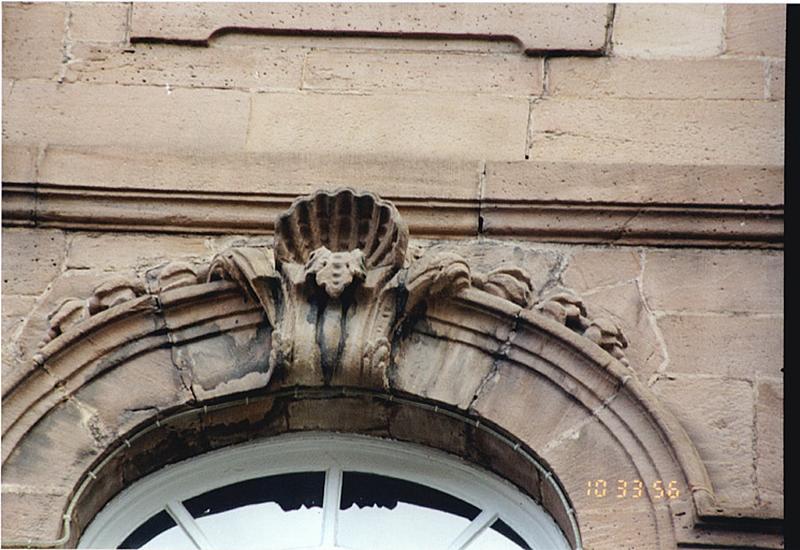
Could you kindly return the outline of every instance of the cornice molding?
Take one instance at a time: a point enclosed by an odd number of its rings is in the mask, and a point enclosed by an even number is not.
[[[557,196],[537,196],[515,200],[502,198],[468,199],[394,197],[385,195],[401,211],[416,238],[487,237],[570,243],[737,248],[784,248],[784,208],[782,204],[706,204],[676,200],[657,202],[634,202],[582,200],[561,200]],[[3,183],[3,226],[27,226],[97,231],[127,231],[218,234],[270,234],[274,232],[273,220],[290,205],[296,195],[276,193],[134,189],[40,183]]]

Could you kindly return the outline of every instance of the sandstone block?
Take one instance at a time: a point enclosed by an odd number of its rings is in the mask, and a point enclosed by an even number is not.
[[[724,316],[667,315],[658,319],[658,325],[664,338],[669,355],[668,371],[677,373],[700,374],[753,379],[757,376],[782,378],[784,341],[783,332],[783,319],[779,317]]]
[[[347,155],[367,151],[372,155],[404,156],[415,158],[444,158],[521,159],[524,153],[527,128],[528,100],[521,98],[457,95],[352,95],[271,93],[256,95],[253,99],[252,113],[247,142],[247,151],[281,154],[293,152]]]
[[[647,252],[643,280],[644,294],[651,309],[670,311],[692,311],[768,313],[781,313],[783,309],[783,254],[779,252],[759,251],[738,251],[734,252],[705,250],[652,250]]]
[[[637,250],[629,248],[589,248],[587,249],[578,249],[570,256],[568,265],[562,276],[563,283],[568,287],[581,293],[588,290],[615,285],[637,278],[641,270],[639,254]]]
[[[786,4],[765,4],[761,5],[743,4],[731,4],[725,6],[726,14],[726,27],[725,31],[726,53],[740,55],[770,56],[785,57],[786,19]]]
[[[528,50],[599,50],[604,45],[607,8],[602,4],[515,4],[493,5],[464,4],[458,5],[364,3],[345,6],[324,3],[304,4],[279,3],[262,6],[238,3],[196,4],[146,3],[132,6],[131,36],[205,40],[217,29],[235,27],[279,30],[368,32],[372,33],[456,36],[515,36]]]
[[[128,28],[127,22],[130,4],[113,2],[95,2],[89,3],[73,2],[68,5],[70,14],[70,37],[73,41],[96,42],[107,42],[120,43],[125,41]]]
[[[82,84],[57,85],[49,82],[23,81],[15,84],[4,112],[4,134],[9,141],[22,144],[44,143],[83,146],[134,145],[161,154],[164,150],[221,151],[242,150],[245,139],[249,102],[247,94],[230,90],[174,89],[145,86],[105,86]]]
[[[29,78],[54,79],[58,77],[64,58],[65,52],[63,42],[67,19],[67,11],[64,3],[46,2],[44,3],[4,3],[2,12],[3,24],[2,52],[3,56],[3,77],[18,79]]]
[[[785,99],[785,94],[786,83],[785,80],[785,61],[775,61],[769,63],[769,98],[774,100],[777,99]]]
[[[708,470],[716,495],[721,502],[732,506],[751,507],[755,502],[755,488],[753,482],[753,416],[754,412],[753,393],[751,383],[737,380],[716,378],[692,378],[678,377],[673,380],[659,380],[653,387],[656,394],[662,399],[664,404],[679,420],[696,446]]]
[[[783,122],[783,102],[770,102],[667,100],[628,100],[543,99],[533,106],[532,121],[533,132],[530,158],[534,160],[585,162],[630,162],[678,164],[782,165],[784,137]]]
[[[3,183],[19,182],[28,183],[35,181],[35,166],[37,155],[37,150],[33,147],[17,146],[3,141],[2,147],[2,179]]]
[[[120,269],[153,267],[160,263],[175,261],[186,261],[203,258],[210,255],[203,237],[178,237],[158,235],[102,234],[83,234],[79,233],[72,236],[66,265],[67,269],[90,269],[111,271]]]
[[[646,203],[686,205],[705,205],[710,204],[734,206],[748,205],[781,206],[784,201],[784,181],[782,164],[773,166],[665,164],[640,162],[610,163],[603,161],[592,163],[584,161],[569,162],[529,161],[500,163],[487,163],[483,199],[509,201],[523,200],[548,202],[561,201],[640,204]]]
[[[541,58],[532,58],[519,54],[473,54],[438,52],[378,52],[323,50],[312,50],[309,54],[304,75],[303,88],[321,90],[375,91],[400,90],[449,92],[455,90],[466,92],[495,93],[515,95],[539,95],[542,91],[543,64]]]
[[[722,52],[723,40],[724,6],[719,4],[623,4],[617,7],[613,27],[612,42],[614,54],[624,57],[640,57],[644,58],[665,57],[710,57]]]
[[[256,48],[234,47],[214,47],[204,48],[165,44],[136,44],[134,48],[125,50],[97,44],[83,44],[73,47],[74,60],[70,63],[66,76],[67,81],[93,83],[203,88],[272,89],[299,89],[303,62],[306,52],[300,48],[260,47]]]
[[[63,523],[60,519],[68,503],[68,492],[19,492],[7,489],[7,482],[3,482],[4,487],[2,494],[2,528],[4,541],[19,541],[24,544],[29,540],[56,540],[62,535],[61,530]]]
[[[3,238],[2,254],[3,272],[2,294],[36,295],[42,292],[61,271],[66,245],[64,233],[59,230],[16,228],[3,228],[2,234]]]
[[[776,507],[783,511],[784,482],[783,469],[784,445],[783,384],[763,381],[758,383],[757,388],[756,413],[756,473],[759,495],[763,503],[769,506]]]
[[[595,58],[579,57],[564,57],[549,59],[548,82],[548,92],[551,96],[594,98],[692,99],[764,99],[764,62],[759,60],[729,59],[683,59],[645,60],[608,57]],[[627,5],[619,7],[625,9]]]
[[[145,190],[160,190],[208,192],[232,192],[231,182],[236,182],[235,191],[290,196],[307,194],[319,189],[334,189],[344,186],[368,189],[388,199],[424,197],[463,200],[477,199],[480,165],[478,160],[465,162],[442,159],[405,159],[396,155],[375,157],[363,152],[345,155],[322,154],[313,152],[272,154],[257,152],[249,153],[169,154],[155,156],[145,150],[126,148],[88,148],[52,147],[47,150],[40,169],[40,179],[49,183],[83,185],[100,188],[129,188]],[[287,196],[283,209],[292,201]]]

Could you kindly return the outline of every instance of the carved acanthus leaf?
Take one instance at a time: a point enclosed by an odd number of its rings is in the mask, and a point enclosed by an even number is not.
[[[535,309],[587,338],[608,352],[614,357],[627,366],[630,365],[623,351],[629,345],[619,326],[608,317],[599,317],[591,320],[587,315],[587,311],[581,298],[571,290],[563,288],[556,288],[545,295],[540,302],[535,305]]]
[[[256,298],[264,310],[271,324],[275,326],[277,319],[276,305],[271,287],[274,282],[280,282],[280,277],[275,267],[274,255],[272,249],[265,247],[240,247],[227,250],[217,255],[212,261],[208,273],[208,280],[221,279],[230,279],[236,282]]]
[[[410,310],[427,297],[441,294],[451,295],[471,286],[470,267],[464,258],[456,254],[448,252],[440,252],[440,253],[424,255],[410,266],[406,274],[405,285],[408,295],[406,311]]]
[[[491,294],[505,299],[526,308],[533,304],[533,287],[530,276],[525,270],[515,267],[501,267],[486,273],[472,273],[472,285]]]

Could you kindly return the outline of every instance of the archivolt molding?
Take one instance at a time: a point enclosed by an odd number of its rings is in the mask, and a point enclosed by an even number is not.
[[[183,263],[170,264],[141,279],[113,278],[99,286],[88,299],[66,298],[49,318],[50,330],[27,375],[3,396],[3,473],[5,486],[30,487],[51,475],[52,468],[62,467],[41,521],[48,525],[34,536],[55,538],[59,519],[82,481],[100,477],[99,462],[145,424],[157,422],[164,412],[229,398],[290,388],[337,387],[408,396],[447,406],[493,425],[546,462],[566,489],[590,547],[610,547],[604,526],[610,516],[584,491],[587,480],[601,475],[678,480],[686,489],[680,499],[660,503],[643,499],[621,513],[633,515],[646,547],[671,548],[679,541],[717,540],[700,530],[703,519],[720,514],[706,470],[686,432],[635,375],[624,356],[627,343],[618,326],[608,319],[589,319],[580,298],[566,289],[554,289],[537,301],[529,275],[519,268],[501,266],[487,273],[474,272],[467,261],[452,252],[429,253],[408,247],[408,230],[394,206],[373,195],[344,189],[301,197],[277,221],[274,247],[233,247],[199,268]],[[104,384],[158,375],[173,373],[178,381],[161,387],[131,388],[105,411],[94,405]],[[59,418],[78,418],[88,434],[86,442],[72,437],[67,449],[57,449]],[[4,518],[25,503],[4,498]],[[600,465],[594,447],[604,447],[610,456]],[[116,475],[116,484],[145,473]],[[22,527],[19,536],[33,536]],[[566,532],[569,521],[559,520]]]

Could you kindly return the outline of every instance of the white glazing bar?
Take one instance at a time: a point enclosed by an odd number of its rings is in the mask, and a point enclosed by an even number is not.
[[[468,525],[450,545],[448,550],[463,550],[479,535],[498,518],[497,512],[490,510],[484,510]]]
[[[213,550],[212,546],[205,535],[202,531],[197,523],[182,503],[175,501],[167,502],[166,509],[169,514],[190,539],[198,550]]]
[[[342,478],[342,470],[337,466],[333,466],[327,471],[325,484],[323,504],[323,530],[322,545],[334,547],[336,543],[336,537],[338,517],[338,512],[341,500]]]

